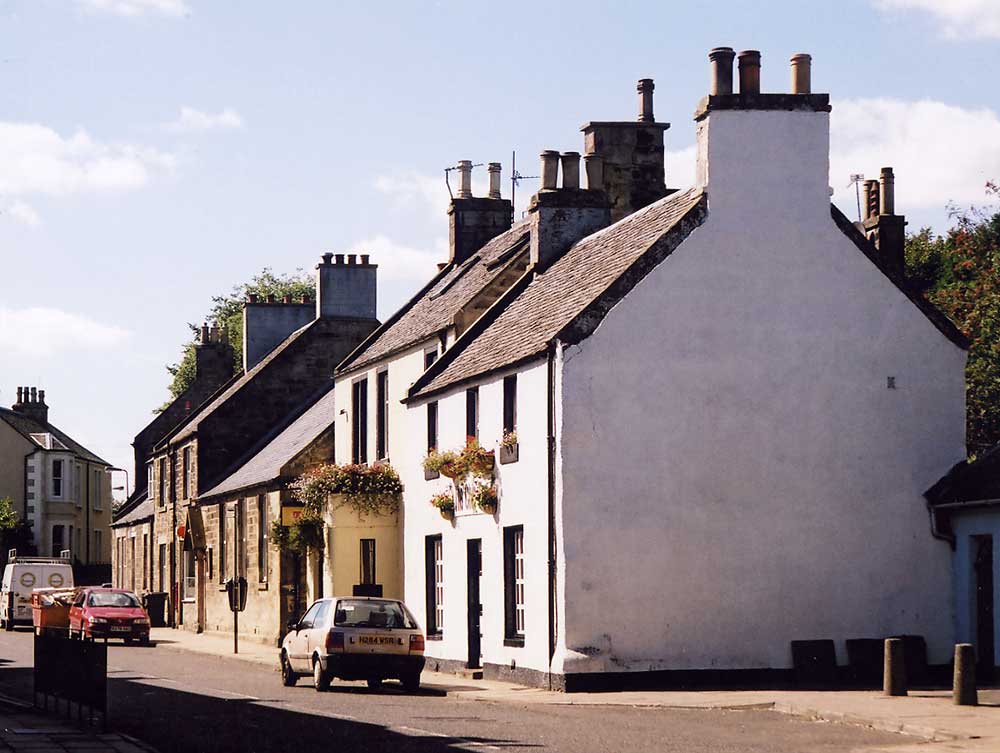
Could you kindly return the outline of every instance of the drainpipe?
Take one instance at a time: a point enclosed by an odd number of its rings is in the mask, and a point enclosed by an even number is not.
[[[176,470],[175,465],[176,451],[168,452],[169,477],[169,496],[171,505],[171,525],[168,540],[171,592],[169,596],[172,603],[170,613],[170,627],[176,628],[181,617],[181,608],[180,589],[177,582],[176,555],[176,529],[177,525],[176,508]]]
[[[550,344],[547,359],[547,428],[547,457],[548,559],[548,688],[552,691],[552,666],[556,643],[556,540],[555,507],[555,459],[556,447],[555,424],[555,352],[559,345],[557,341]]]
[[[949,534],[942,531],[938,528],[937,521],[937,516],[930,500],[927,500],[926,504],[929,515],[931,532],[932,536],[936,539],[948,542],[953,552],[956,547],[956,537],[953,533]]]

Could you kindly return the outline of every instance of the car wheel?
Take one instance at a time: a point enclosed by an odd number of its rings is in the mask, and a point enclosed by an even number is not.
[[[368,678],[367,683],[369,689],[375,690],[380,689],[383,684],[383,678]]]
[[[287,687],[295,686],[298,679],[297,675],[292,669],[285,653],[283,652],[280,659],[280,663],[282,684]]]
[[[148,635],[144,635],[139,638],[139,641],[140,645],[145,646],[149,646],[150,644],[150,640]]]
[[[405,692],[414,693],[418,691],[420,687],[420,673],[412,673],[400,678]]]
[[[315,690],[319,692],[323,692],[329,689],[331,679],[328,673],[322,669],[321,661],[316,657],[313,664],[313,685]]]

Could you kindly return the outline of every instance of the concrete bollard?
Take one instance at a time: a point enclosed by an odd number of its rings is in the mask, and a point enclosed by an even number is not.
[[[903,640],[899,638],[885,639],[884,648],[884,675],[883,696],[907,696],[904,648]]]
[[[972,644],[955,644],[954,661],[953,688],[953,702],[957,705],[978,705],[978,699],[975,674],[975,650]]]

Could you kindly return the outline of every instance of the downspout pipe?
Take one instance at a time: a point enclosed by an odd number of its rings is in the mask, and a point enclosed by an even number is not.
[[[552,673],[552,663],[554,658],[556,641],[556,541],[555,500],[556,419],[555,412],[555,368],[555,356],[559,343],[555,341],[549,345],[547,360],[547,483],[548,573],[548,689],[553,690]]]
[[[940,529],[938,525],[938,519],[935,507],[930,500],[926,500],[926,504],[929,516],[931,533],[935,539],[946,541],[954,552],[956,545],[956,536],[952,533],[945,532]]]

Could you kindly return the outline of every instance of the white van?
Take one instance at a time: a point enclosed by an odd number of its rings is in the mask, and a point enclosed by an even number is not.
[[[36,588],[74,588],[72,565],[67,552],[65,557],[55,558],[29,557],[18,557],[15,550],[10,550],[7,564],[4,570],[2,584],[0,588],[0,628],[10,629],[17,623],[32,624],[31,593]],[[13,593],[13,605],[10,599]]]

